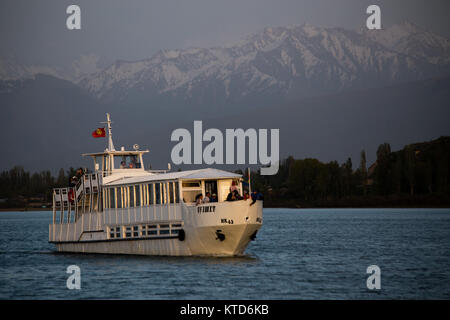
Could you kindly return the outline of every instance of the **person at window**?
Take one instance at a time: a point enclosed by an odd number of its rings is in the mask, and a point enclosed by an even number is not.
[[[203,200],[203,196],[202,194],[198,194],[195,199],[196,201],[196,206],[200,204],[202,204]]]
[[[210,201],[210,196],[211,198],[210,192],[207,192],[203,200],[203,203],[209,203]]]
[[[214,192],[211,197],[210,202],[218,202],[217,196]]]
[[[232,181],[232,184],[230,188],[230,192],[233,193],[233,192],[238,190],[238,188],[236,184],[236,181]]]
[[[122,160],[120,165],[120,169],[122,169],[126,168],[126,162],[123,160]]]
[[[246,200],[250,198],[250,196],[247,190],[245,191],[244,192],[243,200]]]
[[[243,198],[236,189],[233,193],[236,200],[242,200]]]
[[[260,193],[256,190],[254,190],[251,195],[252,201],[252,203],[250,203],[250,206],[254,204],[258,200],[262,200],[264,199],[262,194]]]
[[[234,192],[230,192],[227,197],[226,201],[235,201],[236,199],[235,193]]]
[[[137,161],[136,156],[132,156],[131,159],[129,166],[131,168],[137,168]]]
[[[83,174],[84,172],[82,168],[81,167],[77,169],[76,171],[76,175],[79,179]]]

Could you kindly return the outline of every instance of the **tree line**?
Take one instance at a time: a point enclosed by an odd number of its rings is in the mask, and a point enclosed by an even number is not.
[[[264,194],[266,206],[310,207],[384,206],[394,205],[403,206],[450,206],[450,137],[441,137],[433,141],[408,145],[396,152],[392,152],[389,143],[382,143],[377,150],[376,161],[368,167],[365,150],[361,151],[359,162],[354,164],[351,158],[340,164],[336,161],[324,162],[312,158],[295,159],[291,156],[281,161],[278,174],[271,176],[260,175],[259,172],[251,172],[252,189],[256,189]],[[49,170],[31,174],[22,167],[17,166],[9,170],[0,173],[0,206],[5,208],[24,207],[32,199],[48,204],[52,201],[52,188],[68,186],[69,180],[77,172],[73,167],[68,170],[60,169],[57,176],[53,177]],[[245,172],[238,170],[238,172],[246,176]]]
[[[47,170],[38,172],[32,174],[20,166],[16,166],[11,169],[0,173],[0,198],[2,201],[0,207],[13,208],[26,206],[30,199],[34,198],[37,202],[48,203],[52,201],[52,189],[59,187],[67,187],[70,177],[75,175],[76,170],[73,167],[66,171],[62,167],[56,177],[52,176],[51,172]]]
[[[365,150],[361,151],[359,162],[355,165],[350,157],[342,165],[335,161],[325,163],[313,158],[295,159],[291,156],[281,162],[278,174],[273,176],[264,176],[252,171],[252,187],[265,194],[266,204],[274,206],[341,206],[408,205],[436,205],[448,206],[450,202],[450,137],[441,137],[433,141],[408,145],[401,150],[392,153],[389,143],[382,143],[377,150],[377,160],[368,168]]]

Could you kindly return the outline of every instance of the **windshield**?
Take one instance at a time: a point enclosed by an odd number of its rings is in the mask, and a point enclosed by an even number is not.
[[[141,164],[137,155],[122,155],[118,156],[114,156],[114,168],[117,169],[132,169],[141,168]]]

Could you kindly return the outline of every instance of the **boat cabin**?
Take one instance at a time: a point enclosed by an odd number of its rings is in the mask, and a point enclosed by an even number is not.
[[[222,202],[226,201],[230,188],[234,184],[238,187],[238,191],[242,196],[242,180],[241,175],[211,168],[195,170],[154,174],[147,176],[141,176],[129,177],[116,180],[103,184],[104,195],[103,196],[105,208],[124,208],[182,202],[188,205],[194,205],[197,194],[201,194],[205,197],[207,192],[217,195],[217,202]]]

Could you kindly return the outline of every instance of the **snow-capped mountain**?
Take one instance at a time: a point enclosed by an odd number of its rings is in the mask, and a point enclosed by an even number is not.
[[[335,92],[345,89],[374,87],[398,82],[422,79],[449,71],[449,40],[407,23],[382,30],[357,32],[338,28],[320,28],[307,25],[286,27],[266,28],[261,32],[251,35],[234,45],[223,47],[160,51],[149,59],[138,61],[118,61],[105,69],[82,79],[79,84],[100,98],[111,101],[122,100],[132,96],[147,100],[164,97],[170,99],[179,98],[209,103],[231,102],[263,95],[279,98],[296,98],[304,96]]]
[[[0,80],[10,80],[33,79],[36,74],[44,74],[53,76],[61,78],[60,73],[56,69],[46,66],[28,66],[20,64],[13,60],[0,59]]]
[[[395,25],[385,30],[365,30],[363,34],[375,41],[393,50],[419,59],[423,59],[431,63],[438,65],[448,65],[450,62],[450,40],[446,38],[423,29],[409,22],[404,23],[399,25]]]
[[[102,63],[97,55],[91,54],[86,55],[82,55],[77,59],[72,62],[73,63],[65,68],[61,67],[42,65],[28,65],[22,64],[13,59],[0,59],[0,81],[22,80],[33,79],[39,74],[48,75],[58,78],[76,83],[81,79],[91,74],[101,71],[100,66]]]

